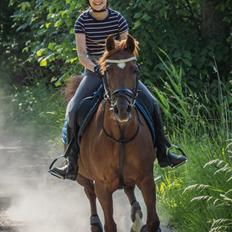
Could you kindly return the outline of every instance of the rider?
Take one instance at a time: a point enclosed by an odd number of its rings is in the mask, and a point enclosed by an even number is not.
[[[72,135],[75,122],[75,116],[80,104],[81,100],[90,95],[95,91],[96,91],[102,82],[99,69],[98,60],[104,52],[105,46],[105,39],[110,35],[114,35],[115,39],[122,40],[127,38],[128,32],[128,24],[124,17],[118,12],[108,7],[108,0],[87,0],[89,8],[79,16],[75,23],[75,34],[77,51],[80,63],[84,66],[85,70],[84,77],[76,91],[67,108],[67,117],[68,125]],[[155,144],[157,148],[157,157],[160,167],[169,167],[167,166],[175,167],[182,164],[187,160],[185,156],[181,155],[177,156],[176,154],[170,152],[171,145],[167,140],[164,135],[162,121],[159,106],[157,101],[141,81],[139,81],[138,90],[139,88],[142,101],[152,114],[153,124],[155,128],[156,134]],[[51,173],[57,176],[73,180],[76,178],[77,164],[77,155],[79,151],[79,148],[76,142],[71,142],[66,152],[68,159],[68,164],[61,168],[52,168]]]

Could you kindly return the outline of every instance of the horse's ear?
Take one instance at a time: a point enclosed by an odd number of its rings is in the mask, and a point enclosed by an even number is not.
[[[134,53],[136,47],[135,40],[129,33],[126,41],[127,47],[127,49],[130,51],[128,52]]]
[[[115,49],[115,42],[112,34],[111,36],[109,36],[106,40],[106,48],[108,52],[114,49]]]

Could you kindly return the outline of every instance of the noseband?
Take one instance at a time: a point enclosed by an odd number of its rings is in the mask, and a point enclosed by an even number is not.
[[[116,103],[115,100],[115,96],[121,96],[125,98],[128,102],[130,107],[134,107],[135,101],[138,95],[138,78],[136,75],[136,83],[135,88],[133,91],[128,88],[121,88],[115,89],[111,94],[109,87],[109,85],[107,81],[107,75],[106,73],[103,77],[103,83],[105,91],[105,99],[109,100],[111,108],[112,110]],[[110,59],[106,59],[105,62],[108,64],[117,64],[117,65],[120,69],[124,69],[126,65],[127,62],[133,61],[137,61],[136,57],[129,57],[131,58],[115,60]]]

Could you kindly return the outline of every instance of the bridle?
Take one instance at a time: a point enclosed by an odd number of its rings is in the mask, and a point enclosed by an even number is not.
[[[105,106],[106,104],[104,103],[103,118],[102,126],[104,134],[111,140],[115,142],[119,143],[120,147],[119,148],[119,188],[123,188],[125,185],[123,174],[124,174],[125,154],[125,144],[126,144],[132,141],[136,137],[139,132],[141,121],[139,117],[139,113],[135,109],[137,120],[137,127],[135,132],[134,135],[129,138],[125,138],[125,131],[127,126],[125,127],[121,127],[118,121],[117,122],[120,133],[120,138],[118,139],[109,134],[105,128],[104,125]],[[105,102],[109,100],[110,106],[110,110],[113,110],[115,105],[117,102],[115,100],[117,96],[120,96],[124,98],[128,101],[129,105],[129,107],[134,108],[135,106],[135,102],[138,95],[138,74],[136,77],[136,82],[134,90],[130,90],[129,88],[121,88],[115,89],[112,93],[110,90],[109,85],[107,79],[107,72],[105,72],[103,76],[103,83],[105,91],[105,93],[104,102]],[[127,62],[136,61],[137,61],[136,57],[134,56],[126,59],[120,59],[116,60],[108,59],[105,60],[106,64],[117,64],[117,65],[120,69],[124,69],[126,65]]]
[[[116,96],[120,96],[124,98],[128,101],[130,107],[133,108],[135,104],[136,99],[138,95],[138,74],[136,77],[136,82],[134,90],[130,90],[129,88],[120,88],[116,89],[112,92],[111,93],[107,79],[107,77],[108,75],[106,71],[103,76],[103,83],[105,91],[105,99],[110,101],[110,108],[112,111],[116,103],[115,98],[116,100]],[[136,57],[135,56],[125,59],[117,59],[119,60],[107,59],[105,60],[106,64],[117,64],[117,65],[120,69],[124,69],[126,65],[127,62],[136,61],[137,61]]]

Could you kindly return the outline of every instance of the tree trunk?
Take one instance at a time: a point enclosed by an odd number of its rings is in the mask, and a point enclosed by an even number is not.
[[[229,27],[228,29],[223,21],[223,17],[222,13],[218,10],[216,9],[217,5],[222,2],[219,0],[203,0],[202,10],[202,14],[201,33],[203,38],[205,39],[209,39],[213,38],[220,41],[224,41],[229,35]]]

